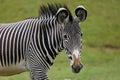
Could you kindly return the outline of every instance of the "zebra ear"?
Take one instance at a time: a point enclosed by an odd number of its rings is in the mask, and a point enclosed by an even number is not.
[[[57,11],[56,16],[56,17],[59,23],[64,23],[67,19],[69,14],[68,13],[67,9],[65,8],[61,8]]]
[[[78,6],[75,10],[75,14],[80,22],[84,22],[82,21],[86,20],[87,14],[87,10],[82,6]]]

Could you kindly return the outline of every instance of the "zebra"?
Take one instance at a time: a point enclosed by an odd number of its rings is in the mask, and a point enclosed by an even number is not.
[[[79,73],[83,66],[83,65],[80,58],[81,58],[82,41],[82,37],[83,33],[80,27],[79,23],[85,21],[87,16],[87,10],[83,7],[85,6],[77,6],[75,10],[75,17],[73,17],[70,11],[66,5],[58,4],[49,4],[47,5],[41,5],[38,17],[34,17],[25,19],[21,21],[10,23],[1,23],[0,26],[0,76],[8,76],[18,74],[27,71],[31,72],[30,73],[30,80],[48,80],[48,78],[47,73],[50,68],[54,62],[54,60],[59,53],[60,52],[64,49],[66,52],[70,61],[70,65],[73,73]]]

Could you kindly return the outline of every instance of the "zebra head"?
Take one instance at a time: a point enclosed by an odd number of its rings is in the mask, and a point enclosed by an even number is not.
[[[79,23],[84,21],[86,19],[87,15],[87,10],[82,6],[78,6],[75,10],[75,15],[77,16],[73,17],[72,16],[68,9],[64,8],[60,8],[58,11],[57,18],[58,16],[58,20],[62,25],[63,23],[63,30],[62,34],[63,44],[65,50],[70,60],[70,65],[72,69],[73,72],[76,73],[80,72],[80,70],[81,70],[83,66],[81,62],[80,56],[81,56],[82,41],[82,37],[83,33],[80,27]]]

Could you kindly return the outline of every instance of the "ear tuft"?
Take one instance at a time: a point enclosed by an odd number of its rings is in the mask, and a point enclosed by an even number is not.
[[[64,23],[64,22],[67,18],[69,14],[66,8],[61,8],[57,11],[56,16],[56,17],[59,23]]]
[[[85,6],[79,6],[75,9],[75,13],[80,22],[84,22],[82,21],[86,20],[87,14],[87,10],[83,7]]]

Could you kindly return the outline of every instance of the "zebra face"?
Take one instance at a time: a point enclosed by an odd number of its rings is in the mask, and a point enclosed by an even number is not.
[[[82,29],[81,31],[78,21],[77,23],[75,19],[73,22],[69,23],[67,23],[64,29],[63,34],[63,42],[65,50],[70,60],[70,65],[72,69],[73,72],[78,73],[83,66],[80,61],[80,58],[82,46],[82,34],[83,36]]]
[[[64,25],[62,36],[63,38],[63,45],[66,52],[70,60],[70,65],[72,69],[73,72],[76,73],[80,72],[80,70],[81,70],[83,66],[80,59],[81,54],[82,42],[82,36],[83,34],[81,28],[80,30],[79,22],[83,22],[86,18],[87,17],[87,13],[86,9],[82,6],[78,6],[75,10],[75,12],[76,16],[73,18],[68,11],[68,14],[67,12],[65,13],[66,12],[63,13],[64,17],[62,17],[61,22],[63,21]],[[65,17],[65,21],[64,19]]]

